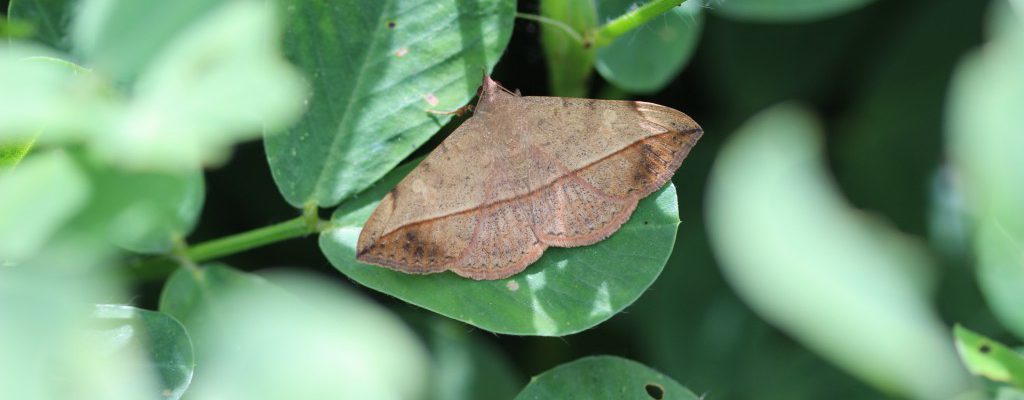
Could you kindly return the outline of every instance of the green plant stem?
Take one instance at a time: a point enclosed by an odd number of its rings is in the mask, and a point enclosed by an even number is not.
[[[550,25],[550,26],[555,27],[563,31],[579,44],[583,46],[584,42],[583,37],[575,30],[567,24],[561,21],[543,16],[539,15],[517,12],[515,17]]]
[[[311,230],[305,216],[301,216],[290,220],[260,228],[204,242],[190,247],[186,253],[187,258],[196,263],[207,261],[273,243],[303,236],[315,232],[315,228]]]
[[[181,248],[174,252],[177,259],[165,256],[152,258],[130,265],[131,274],[135,281],[140,282],[152,281],[165,278],[180,265],[192,265],[245,251],[251,249],[286,240],[300,237],[319,232],[325,227],[326,223],[318,219],[315,206],[305,208],[303,215],[283,222],[200,243],[191,247]]]
[[[598,47],[603,47],[608,45],[618,37],[642,25],[653,18],[663,14],[675,7],[681,5],[685,0],[653,0],[606,23],[598,28],[595,38],[594,44]]]

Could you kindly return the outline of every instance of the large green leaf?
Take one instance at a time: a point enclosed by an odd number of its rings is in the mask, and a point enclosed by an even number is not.
[[[959,367],[946,332],[929,304],[928,260],[919,245],[876,220],[866,218],[847,206],[825,173],[821,152],[820,129],[814,117],[802,108],[785,104],[756,115],[736,133],[715,162],[707,200],[710,237],[726,278],[756,312],[838,366],[884,391],[901,396],[928,398],[950,397],[968,388],[969,380]]]
[[[949,100],[949,135],[950,149],[956,166],[963,176],[963,187],[979,229],[975,242],[978,259],[977,273],[980,286],[991,308],[1005,326],[1020,338],[1024,337],[1024,259],[1021,255],[1024,248],[1024,179],[1024,162],[1019,151],[1024,147],[1024,137],[1020,133],[1020,110],[1024,109],[1024,76],[1020,72],[1024,65],[1024,23],[1018,18],[1005,20],[994,33],[995,37],[980,50],[966,57],[959,66],[954,77]],[[1007,8],[1002,15],[1013,15]]]
[[[535,377],[531,381],[515,399],[520,400],[562,399],[655,400],[695,400],[700,399],[694,393],[674,380],[637,362],[613,356],[588,357],[558,366]]]
[[[830,17],[862,7],[874,0],[710,0],[710,9],[717,13],[732,18],[751,21],[766,22],[792,22],[816,20]]]
[[[503,52],[511,34],[515,6],[511,0],[473,0],[350,2],[282,0],[286,20],[285,49],[288,56],[304,70],[313,87],[313,94],[307,101],[309,110],[302,120],[285,134],[267,136],[265,142],[267,155],[275,181],[287,201],[298,208],[308,203],[331,206],[364,189],[385,174],[435,133],[451,117],[432,114],[427,110],[452,111],[467,103],[473,96],[481,81],[481,74],[491,70]]]
[[[549,248],[541,259],[521,273],[506,279],[490,281],[473,281],[448,272],[430,275],[411,275],[356,262],[354,248],[362,226],[379,201],[415,164],[410,163],[395,170],[376,186],[338,208],[332,219],[332,228],[321,233],[320,247],[334,267],[361,284],[419,306],[493,332],[524,335],[561,336],[585,330],[606,320],[634,302],[660,274],[673,247],[679,219],[674,185],[670,184],[640,202],[630,220],[608,239],[595,245],[575,249]]]
[[[562,29],[545,22],[541,27],[541,42],[547,63],[550,90],[552,95],[568,97],[587,97],[589,79],[591,75],[595,57],[593,38],[585,37],[574,37]],[[598,22],[598,14],[595,2],[591,0],[542,0],[540,6],[541,15],[564,24],[578,35],[596,29]]]
[[[71,48],[70,39],[67,34],[73,7],[78,1],[72,0],[11,0],[8,6],[7,14],[8,18],[32,24],[33,33],[29,38],[65,52]]]
[[[272,275],[267,280],[220,266],[177,273],[165,289],[161,301],[161,309],[180,314],[196,341],[206,342],[197,346],[198,367],[195,382],[188,395],[194,399],[222,399],[226,393],[233,398],[260,399],[303,398],[343,399],[382,398],[421,398],[426,392],[428,369],[427,354],[410,330],[395,317],[379,306],[360,298],[341,287],[310,276]]]
[[[696,48],[703,25],[703,3],[697,0],[690,0],[666,13],[621,36],[609,45],[597,50],[596,70],[608,81],[626,91],[638,93],[651,93],[661,90],[672,81],[684,67]],[[630,0],[602,1],[598,10],[599,20],[609,20],[626,12],[636,3]]]
[[[174,400],[179,399],[191,382],[194,365],[192,343],[183,325],[167,314],[123,305],[97,305],[93,317],[91,335],[97,341],[97,345],[109,352],[142,350],[151,365],[147,366],[158,378],[161,388],[160,393],[155,393],[150,397]]]
[[[51,236],[84,206],[91,190],[88,180],[71,158],[65,152],[51,151],[31,156],[14,170],[0,173],[0,248],[0,266],[5,261],[17,261],[32,255],[44,246]]]

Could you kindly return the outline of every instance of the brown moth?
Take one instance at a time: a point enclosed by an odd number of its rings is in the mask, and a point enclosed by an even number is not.
[[[590,245],[611,236],[630,216],[640,200],[665,185],[702,134],[702,129],[686,114],[664,106],[643,102],[524,96],[512,93],[485,75],[475,112],[384,197],[363,228],[357,243],[357,260],[408,273],[425,274],[448,270],[472,279],[500,279],[516,274],[538,259],[548,246],[567,247]]]

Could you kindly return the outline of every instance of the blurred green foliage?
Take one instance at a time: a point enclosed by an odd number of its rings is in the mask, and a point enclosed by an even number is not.
[[[127,0],[10,0],[0,33],[0,254],[0,398],[435,398],[699,398],[731,399],[866,398],[1023,399],[1020,345],[1024,332],[1024,160],[1017,119],[1024,106],[1024,3],[1018,0],[964,1],[948,0],[689,0],[683,3],[573,0],[460,0],[397,2],[198,0],[152,3]],[[532,269],[508,280],[480,283],[445,275],[414,277],[356,264],[350,249],[360,226],[382,194],[455,125],[423,110],[451,111],[470,102],[480,74],[492,71],[496,78],[527,95],[602,96],[652,101],[688,112],[707,132],[670,184],[644,202],[622,232],[597,246],[553,251]],[[257,245],[307,233],[310,237],[224,257],[225,264],[202,265],[190,243],[214,243],[229,254],[266,230],[227,236],[289,218],[288,228]],[[332,218],[322,222],[318,206],[335,207]],[[240,144],[263,135],[264,143]]]

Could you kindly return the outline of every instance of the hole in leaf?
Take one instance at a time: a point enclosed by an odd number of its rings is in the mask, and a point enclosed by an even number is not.
[[[645,385],[645,389],[649,397],[653,399],[659,400],[663,398],[664,394],[664,389],[659,385],[655,383],[649,383]]]
[[[984,344],[980,346],[979,350],[983,353],[989,353],[990,351],[991,350],[989,345],[985,344]]]
[[[387,23],[387,27],[390,29],[391,29],[395,28],[396,24],[394,21],[390,21]]]

